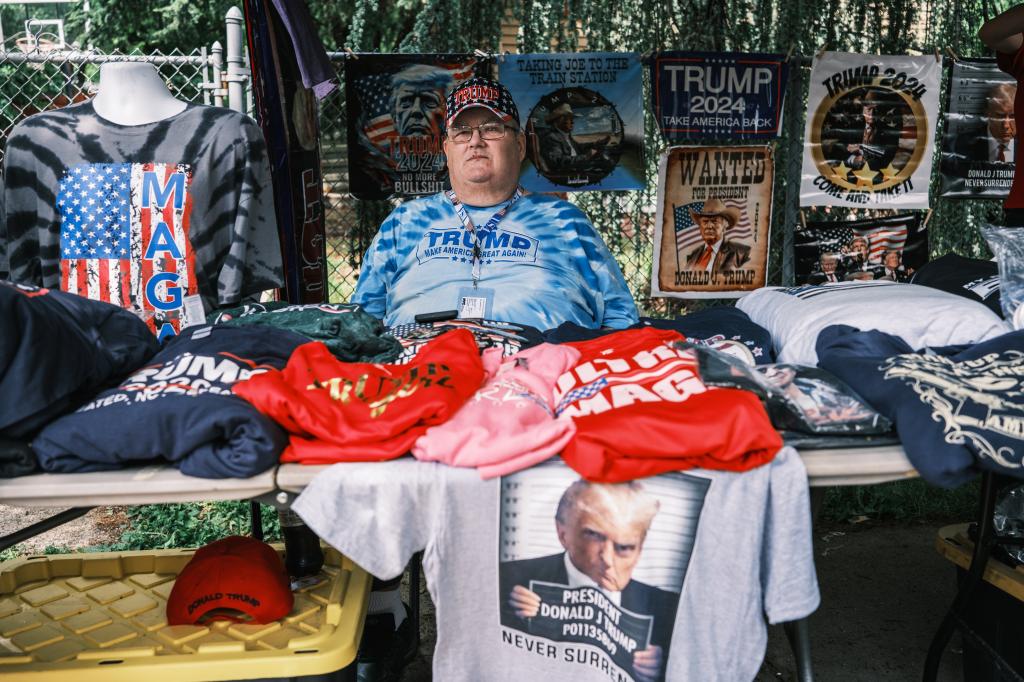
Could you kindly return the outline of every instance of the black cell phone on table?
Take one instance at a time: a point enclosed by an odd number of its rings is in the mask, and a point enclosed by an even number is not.
[[[414,318],[416,323],[427,323],[450,320],[458,318],[458,310],[447,310],[445,311],[441,311],[417,314]]]

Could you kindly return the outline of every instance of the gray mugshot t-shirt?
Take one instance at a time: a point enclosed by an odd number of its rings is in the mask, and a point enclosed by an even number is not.
[[[282,265],[267,152],[260,128],[248,117],[225,108],[189,104],[180,114],[151,124],[124,127],[105,120],[87,103],[34,115],[19,123],[9,136],[4,159],[4,187],[0,225],[0,272],[8,265],[12,281],[68,291],[128,308],[148,320],[155,331],[168,333],[167,324],[178,330],[184,297],[199,294],[208,311],[282,284]]]
[[[660,680],[706,682],[754,679],[763,660],[767,638],[766,619],[773,624],[805,617],[818,607],[819,595],[813,562],[808,488],[805,469],[796,451],[787,447],[771,462],[743,474],[696,469],[640,479],[637,501],[657,499],[657,508],[627,582],[618,592],[601,589],[560,542],[554,518],[560,497],[580,476],[556,459],[503,478],[482,481],[476,471],[404,458],[387,462],[335,464],[314,478],[292,507],[317,534],[374,575],[385,579],[399,574],[414,553],[424,549],[424,571],[437,614],[437,638],[432,677],[449,682],[485,680],[492,682],[550,679],[576,682]],[[536,615],[523,619],[508,606],[510,593],[519,585],[540,596]],[[628,538],[619,536],[615,552],[629,553]]]

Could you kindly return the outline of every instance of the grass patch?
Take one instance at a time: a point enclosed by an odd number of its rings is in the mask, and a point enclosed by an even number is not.
[[[29,553],[21,550],[22,545],[19,544],[1,551],[0,552],[0,563],[16,559]],[[48,545],[41,551],[44,555],[67,554],[74,551],[67,547],[61,546]],[[38,554],[38,552],[33,552],[33,554]]]
[[[920,479],[915,479],[877,485],[834,487],[827,490],[820,515],[822,519],[830,521],[843,521],[860,516],[878,520],[913,521],[923,520],[945,522],[969,521],[975,518],[981,481],[976,480],[952,490],[948,490],[931,485]]]
[[[198,547],[229,535],[249,535],[251,530],[249,504],[245,501],[222,501],[214,502],[134,506],[128,510],[129,526],[118,541],[111,545],[93,548],[89,551],[123,551]],[[276,509],[261,504],[261,520],[265,541],[276,541],[280,539],[280,529]]]
[[[245,501],[222,501],[216,502],[134,506],[127,510],[130,525],[116,542],[73,549],[65,547],[47,546],[42,554],[60,554],[83,552],[136,551],[142,550],[198,547],[229,535],[249,535],[251,531],[249,504]],[[280,527],[276,509],[261,504],[261,517],[264,539],[269,542],[281,541]],[[0,552],[0,563],[29,554],[20,544]]]

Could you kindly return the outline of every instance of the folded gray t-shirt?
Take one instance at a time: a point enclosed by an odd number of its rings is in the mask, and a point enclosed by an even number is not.
[[[558,459],[499,479],[481,480],[477,471],[406,459],[384,462],[335,464],[313,479],[292,507],[319,536],[371,573],[384,579],[399,575],[414,552],[423,550],[425,578],[437,611],[437,642],[433,659],[433,679],[457,682],[543,680],[586,682],[648,679],[701,682],[749,680],[756,676],[765,654],[768,623],[801,619],[818,607],[819,595],[813,562],[808,487],[803,463],[793,448],[783,448],[772,462],[743,473],[698,470],[671,473],[639,480],[640,493],[605,494],[620,501],[619,513],[604,517],[592,508],[590,520],[571,533],[573,551],[584,557],[586,545],[600,545],[635,565],[619,592],[605,591],[575,567],[556,530],[555,513],[562,495],[580,477]],[[658,508],[639,546],[630,538],[629,521],[641,500],[655,498]],[[542,604],[535,617],[521,618],[508,606],[510,593],[519,585],[539,595]],[[650,678],[637,674],[636,661],[659,648],[658,673]]]

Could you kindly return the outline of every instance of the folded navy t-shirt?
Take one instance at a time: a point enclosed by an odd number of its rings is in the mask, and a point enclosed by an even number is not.
[[[80,405],[102,389],[115,384],[154,355],[159,347],[157,339],[142,320],[120,307],[68,293],[0,280],[0,395],[7,397],[0,400],[0,436],[27,439],[53,418]]]
[[[77,472],[111,470],[138,462],[167,461],[188,475],[206,478],[249,477],[274,466],[288,440],[281,428],[231,391],[234,383],[270,369],[282,369],[295,348],[309,340],[293,332],[267,327],[234,327],[218,325],[185,330],[171,341],[145,366],[134,373],[117,387],[103,392],[81,408],[49,424],[32,443],[42,469],[52,472]]]
[[[743,359],[750,364],[768,364],[774,362],[771,338],[768,331],[752,321],[746,313],[732,306],[721,306],[702,310],[672,319],[642,317],[638,323],[628,328],[633,329],[648,327],[677,331],[689,342],[711,347]],[[609,329],[591,329],[567,322],[556,328],[543,332],[543,339],[550,343],[562,343],[591,340],[621,330]]]
[[[993,261],[969,258],[953,254],[947,254],[927,263],[915,272],[910,282],[955,294],[984,304],[996,314],[1003,318],[1000,293],[1000,278],[997,264]]]
[[[954,487],[968,481],[982,469],[1024,478],[1024,331],[1011,332],[968,347],[943,347],[917,353],[898,337],[876,331],[861,331],[845,325],[834,325],[823,329],[816,343],[820,366],[841,378],[876,409],[894,422],[905,452],[923,478],[943,487]]]

